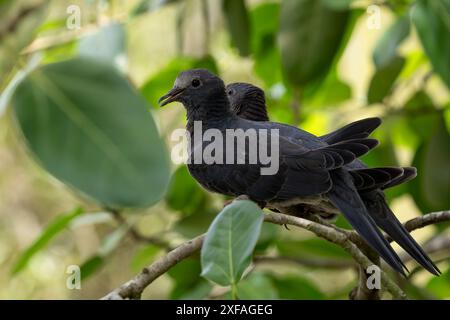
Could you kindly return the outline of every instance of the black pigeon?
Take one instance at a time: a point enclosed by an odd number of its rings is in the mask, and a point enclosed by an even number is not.
[[[333,207],[341,211],[346,218],[355,229],[366,241],[393,269],[404,275],[404,265],[398,256],[384,237],[369,214],[355,187],[352,177],[345,165],[375,146],[377,140],[369,139],[356,139],[330,145],[311,134],[299,129],[292,133],[292,127],[278,123],[250,121],[236,116],[231,110],[223,81],[218,77],[204,69],[193,69],[179,74],[172,89],[160,99],[159,104],[163,106],[174,101],[182,102],[187,111],[187,131],[194,137],[195,120],[202,123],[202,133],[209,129],[219,131],[223,136],[227,136],[229,130],[244,130],[252,129],[269,131],[268,136],[270,142],[272,129],[279,129],[279,162],[278,171],[272,175],[261,175],[262,163],[250,164],[225,164],[215,163],[209,164],[192,161],[187,165],[191,174],[202,186],[211,191],[236,197],[245,195],[256,202],[265,204],[282,212],[288,212],[294,205],[314,202],[315,207]],[[195,152],[204,151],[207,144],[196,145],[191,142],[190,159],[195,158]],[[262,139],[258,134],[258,145]]]
[[[352,162],[344,166],[350,170],[354,184],[370,215],[376,223],[380,227],[420,264],[430,272],[437,275],[440,271],[410,234],[398,220],[390,209],[385,199],[383,190],[411,180],[416,176],[416,169],[411,167],[395,168],[396,167],[374,168],[369,169],[360,159],[356,159]],[[247,83],[233,83],[226,87],[232,110],[240,117],[256,121],[268,121],[264,91],[257,87]],[[367,118],[355,122],[319,138],[329,144],[333,144],[350,139],[367,138],[373,130],[377,128],[381,122],[379,118]],[[293,127],[291,131],[295,132],[297,128]]]

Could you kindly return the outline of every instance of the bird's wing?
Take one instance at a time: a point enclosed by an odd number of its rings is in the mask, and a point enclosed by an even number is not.
[[[381,123],[381,119],[376,117],[368,118],[356,121],[349,124],[328,134],[318,137],[323,141],[329,144],[333,144],[342,141],[359,138],[367,138]]]
[[[379,143],[373,139],[356,139],[317,148],[318,149],[308,150],[301,146],[280,137],[280,167],[282,170],[274,177],[263,176],[253,184],[251,190],[258,194],[262,194],[261,190],[265,190],[267,185],[273,185],[275,180],[279,189],[275,196],[277,200],[285,200],[296,197],[315,195],[327,192],[332,187],[332,182],[328,171],[340,168],[346,164],[351,162],[358,157],[366,153]]]

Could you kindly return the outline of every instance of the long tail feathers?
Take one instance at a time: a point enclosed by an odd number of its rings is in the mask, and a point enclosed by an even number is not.
[[[375,191],[362,195],[362,199],[366,204],[369,213],[379,227],[382,229],[395,241],[413,258],[429,272],[435,275],[439,275],[440,271],[437,267],[405,228],[395,216],[393,212],[391,211],[384,198],[380,192]]]
[[[364,204],[353,185],[351,177],[349,174],[341,170],[336,170],[331,172],[333,181],[333,188],[328,194],[329,198],[334,205],[338,208],[353,227],[376,252],[395,270],[405,276],[405,266],[399,257],[382,234],[369,214]]]

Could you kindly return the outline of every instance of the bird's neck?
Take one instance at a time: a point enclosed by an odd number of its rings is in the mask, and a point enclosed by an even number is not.
[[[189,131],[193,131],[194,121],[201,121],[204,129],[212,128],[216,128],[218,127],[230,118],[234,116],[231,110],[228,99],[225,94],[209,99],[206,99],[198,105],[192,105],[187,108],[187,128]]]

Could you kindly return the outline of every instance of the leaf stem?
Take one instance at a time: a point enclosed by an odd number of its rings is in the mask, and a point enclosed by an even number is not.
[[[232,300],[238,300],[237,290],[237,286],[235,282],[232,282],[231,285],[231,296]]]

